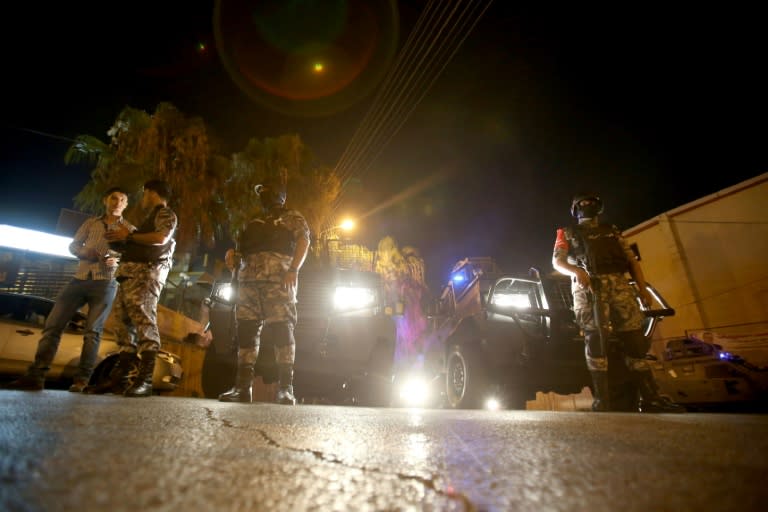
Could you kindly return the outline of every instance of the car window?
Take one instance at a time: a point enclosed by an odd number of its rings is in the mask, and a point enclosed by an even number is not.
[[[35,296],[10,293],[0,293],[0,317],[28,323],[31,325],[42,328],[48,315],[52,309],[54,304],[53,300],[47,298]],[[74,314],[72,321],[69,324],[67,330],[73,332],[82,332],[85,321],[85,316],[80,310]]]

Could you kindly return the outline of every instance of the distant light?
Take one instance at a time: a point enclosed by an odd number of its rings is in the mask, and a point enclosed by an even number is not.
[[[203,42],[199,42],[197,45],[197,47],[198,51],[203,52],[207,51],[207,45]]]
[[[324,70],[324,66],[322,63],[318,62],[314,64],[314,71],[318,73],[322,72]]]
[[[7,225],[0,225],[0,247],[4,247],[62,257],[73,259],[77,259],[69,252],[69,246],[73,240],[73,238]]]
[[[355,225],[355,224],[354,220],[350,219],[344,219],[339,226],[342,230],[348,231],[354,229]]]

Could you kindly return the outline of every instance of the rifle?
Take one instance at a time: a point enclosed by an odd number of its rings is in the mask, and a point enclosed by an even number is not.
[[[592,302],[593,318],[598,331],[601,350],[603,356],[607,358],[608,354],[608,350],[607,337],[605,332],[606,324],[603,312],[603,304],[601,294],[601,282],[599,276],[588,272],[590,279],[590,287]]]
[[[232,276],[230,284],[231,294],[231,302],[230,323],[231,345],[233,351],[236,354],[239,348],[239,341],[237,317],[237,303],[239,292],[239,276],[242,259],[242,255],[239,251],[238,245],[236,242],[233,255],[234,261],[234,266],[232,270]]]

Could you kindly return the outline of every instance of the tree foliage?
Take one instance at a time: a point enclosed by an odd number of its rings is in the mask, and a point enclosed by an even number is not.
[[[253,187],[268,177],[283,174],[287,180],[288,206],[302,211],[314,232],[325,221],[340,190],[339,179],[331,168],[317,165],[310,151],[297,135],[284,135],[272,138],[251,139],[243,150],[228,156],[222,155],[211,141],[206,125],[201,118],[186,116],[170,103],[160,103],[153,114],[129,107],[123,109],[108,132],[109,143],[87,134],[78,136],[65,155],[65,163],[89,162],[95,164],[90,181],[75,197],[75,205],[83,211],[95,213],[101,211],[103,194],[109,187],[120,186],[134,192],[125,216],[135,222],[140,222],[139,200],[141,185],[149,179],[164,179],[170,184],[174,192],[171,204],[179,218],[177,241],[180,250],[194,252],[199,246],[212,247],[216,242],[235,239],[248,220],[258,212],[259,204]]]

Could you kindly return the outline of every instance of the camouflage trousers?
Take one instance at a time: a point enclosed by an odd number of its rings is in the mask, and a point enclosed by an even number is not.
[[[130,266],[130,273],[124,267],[118,276],[119,286],[114,305],[114,315],[118,322],[117,331],[117,341],[122,351],[139,352],[147,350],[159,350],[161,342],[157,319],[157,304],[169,271],[168,265],[153,265],[144,263],[126,262],[120,266]]]
[[[607,274],[593,277],[593,279],[599,279],[600,293],[602,312],[602,318],[606,319],[611,326],[602,326],[618,332],[641,329],[645,317],[639,306],[636,293],[623,274]],[[578,325],[585,331],[592,331],[597,330],[594,315],[594,300],[591,290],[579,287],[575,281],[572,285],[575,319]]]
[[[282,283],[267,281],[249,281],[239,283],[238,296],[236,304],[236,319],[238,327],[238,336],[240,345],[238,359],[242,362],[252,363],[259,354],[259,332],[264,339],[274,344],[277,364],[293,364],[295,359],[295,341],[293,333],[297,320],[297,311],[295,301],[295,294],[283,287]]]
[[[633,371],[644,371],[649,367],[645,355],[647,341],[642,334],[642,326],[645,317],[638,303],[636,292],[622,273],[594,276],[592,280],[599,279],[600,300],[601,318],[605,319],[605,323],[602,327],[604,337],[612,343],[620,343],[618,350],[624,353],[626,365]],[[588,289],[582,288],[574,281],[572,285],[575,320],[585,334],[585,352],[588,369],[595,371],[607,371],[607,347],[603,347],[600,341],[600,333],[595,321],[594,309],[595,301],[592,292]]]
[[[237,302],[237,310],[236,317],[238,321],[245,320],[255,320],[262,321],[266,324],[285,322],[295,326],[297,317],[296,305],[291,293],[283,287],[282,283],[267,281],[249,281],[239,283]]]

